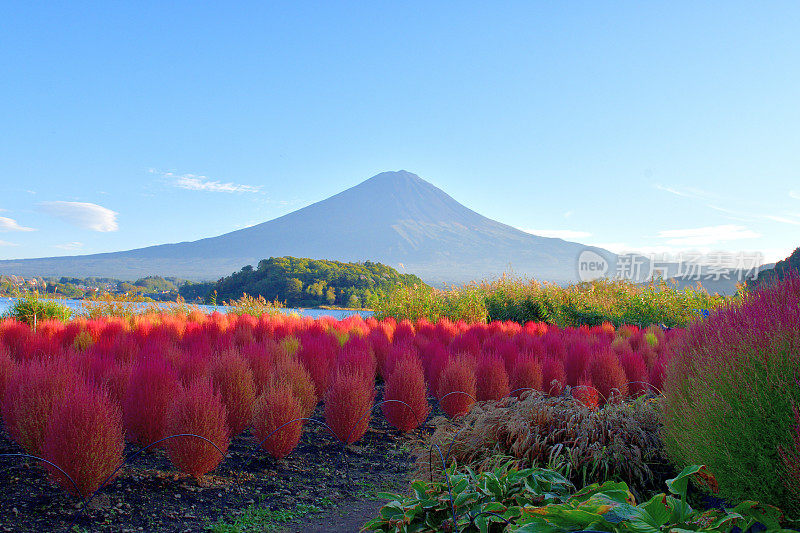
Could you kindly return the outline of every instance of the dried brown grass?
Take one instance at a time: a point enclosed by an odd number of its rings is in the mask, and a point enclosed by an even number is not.
[[[449,453],[448,460],[480,470],[488,470],[510,457],[518,461],[520,467],[537,466],[557,469],[579,487],[595,482],[617,480],[627,482],[636,494],[645,494],[661,488],[665,479],[674,473],[666,458],[662,438],[662,409],[658,398],[643,398],[633,401],[610,403],[600,410],[589,408],[569,397],[549,397],[534,391],[522,395],[521,399],[507,398],[497,402],[480,402],[466,415],[455,420],[438,417],[431,421],[435,428],[435,432],[416,447],[416,477],[420,479],[439,478],[442,470],[441,459],[432,444],[439,444],[443,454]]]

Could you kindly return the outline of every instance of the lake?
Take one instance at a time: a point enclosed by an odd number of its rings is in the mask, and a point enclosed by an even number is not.
[[[279,311],[288,314],[295,313],[304,316],[315,318],[326,316],[330,316],[336,319],[340,320],[356,314],[366,318],[372,315],[373,311],[339,310],[292,308],[286,308]],[[60,303],[74,310],[76,313],[82,311],[82,301],[71,299],[59,299]],[[12,306],[16,298],[8,297],[0,297],[0,316],[8,311]],[[216,311],[226,313],[229,309],[223,306],[197,305],[200,309],[209,313]],[[144,303],[143,306],[150,305],[150,303]]]

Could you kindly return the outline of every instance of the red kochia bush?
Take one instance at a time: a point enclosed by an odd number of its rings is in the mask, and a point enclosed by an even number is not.
[[[607,401],[611,400],[613,396],[620,397],[625,397],[628,391],[627,378],[625,372],[616,355],[610,351],[603,351],[596,354],[589,364],[587,371],[592,383],[598,390],[602,397]]]
[[[337,436],[341,440],[347,444],[353,443],[361,438],[367,430],[374,399],[374,384],[364,380],[363,376],[356,374],[336,373],[325,395],[325,406],[324,413],[326,422]]]
[[[441,408],[448,416],[453,417],[467,413],[475,401],[476,389],[476,380],[472,362],[470,358],[462,356],[450,359],[450,364],[441,372],[437,393]]]
[[[42,359],[31,360],[17,366],[11,374],[3,401],[3,418],[5,427],[13,439],[32,455],[40,455],[48,422],[54,406],[61,404],[67,391],[77,383],[78,377],[62,360]]]
[[[318,402],[314,383],[311,376],[302,363],[293,358],[285,358],[277,361],[276,364],[273,377],[270,383],[277,382],[282,382],[288,385],[299,402],[302,408],[303,416],[309,416],[314,410]]]
[[[0,343],[0,409],[2,406],[2,402],[9,379],[14,368],[14,363],[7,349]]]
[[[241,433],[250,423],[252,416],[252,409],[256,396],[256,387],[251,369],[246,360],[236,352],[228,351],[213,362],[210,373],[215,389],[220,393],[228,414],[228,426],[231,432],[231,436],[235,436]]]
[[[85,384],[81,384],[68,391],[65,397],[54,407],[48,423],[43,446],[43,457],[62,468],[75,482],[77,487],[57,469],[49,465],[47,467],[55,481],[63,488],[73,494],[86,498],[102,484],[123,462],[124,440],[120,407],[115,403],[100,389]]]
[[[200,436],[214,443],[219,450],[207,441],[194,437],[187,436],[170,438],[165,443],[169,459],[176,468],[197,478],[215,469],[223,459],[227,451],[229,431],[226,420],[226,411],[221,397],[207,380],[197,380],[187,388],[183,388],[169,408],[166,432],[170,435],[190,434]]]
[[[476,371],[476,382],[477,400],[481,401],[502,399],[510,393],[509,383],[507,374],[503,360],[498,357],[490,356],[483,358],[478,364]]]
[[[573,337],[570,341],[564,361],[564,365],[567,379],[567,384],[572,385],[576,385],[588,366],[591,359],[591,350],[587,341],[579,337]]]
[[[560,395],[566,383],[566,373],[562,362],[551,357],[547,357],[542,364],[542,379],[544,392],[554,396]]]
[[[198,379],[205,379],[208,375],[211,364],[209,358],[203,354],[195,353],[193,351],[185,354],[178,364],[178,371],[181,381],[184,386],[188,386],[194,381]]]
[[[290,421],[305,417],[300,401],[294,396],[291,388],[284,382],[277,382],[265,389],[264,393],[257,399],[253,411],[253,433],[263,449],[277,459],[281,459],[290,453],[298,444],[302,435],[303,422],[299,420],[293,423]]]
[[[392,401],[383,404],[382,408],[384,415],[389,423],[401,430],[406,432],[417,428],[428,416],[430,409],[427,399],[427,395],[424,372],[421,364],[416,358],[408,357],[399,360],[395,365],[393,372],[387,379],[384,394],[384,400],[396,400],[404,402],[406,405]]]
[[[519,396],[526,389],[533,389],[541,391],[543,387],[542,367],[533,355],[523,354],[518,357],[514,368],[511,374],[511,380],[510,387],[514,396]]]
[[[132,372],[123,403],[123,422],[128,440],[146,446],[166,436],[166,425],[169,406],[179,390],[180,384],[177,375],[168,363],[158,357],[148,357],[138,363]]]
[[[639,353],[635,352],[629,352],[621,355],[620,360],[624,370],[628,384],[628,393],[630,396],[637,397],[650,391],[651,389],[648,385],[649,379],[649,375],[645,361]]]
[[[572,397],[584,405],[592,409],[596,409],[599,405],[599,393],[593,385],[588,375],[584,374],[578,381],[577,385],[572,390]]]
[[[335,360],[335,354],[338,349],[338,344],[334,337],[326,333],[311,335],[304,335],[301,339],[301,345],[298,355],[300,360],[303,364],[313,380],[317,397],[322,397],[327,389]]]
[[[272,378],[273,368],[273,355],[278,349],[278,345],[274,341],[268,340],[262,341],[244,346],[239,350],[248,363],[253,374],[254,381],[256,386],[257,394],[261,394],[264,388]]]

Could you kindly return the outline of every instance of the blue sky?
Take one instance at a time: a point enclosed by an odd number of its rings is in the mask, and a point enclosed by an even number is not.
[[[0,14],[0,259],[112,251],[212,236],[267,220],[331,195],[384,170],[405,169],[419,174],[477,212],[523,229],[620,250],[676,252],[681,249],[762,251],[768,260],[786,257],[800,242],[800,4],[793,2],[523,2],[330,2],[242,3],[211,6],[187,2],[1,3]]]

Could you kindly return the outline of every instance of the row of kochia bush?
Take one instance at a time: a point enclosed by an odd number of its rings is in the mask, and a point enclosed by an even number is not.
[[[412,431],[428,417],[432,396],[450,417],[466,413],[475,401],[495,400],[531,389],[554,395],[569,393],[591,406],[660,389],[671,346],[682,332],[607,326],[561,329],[539,323],[518,324],[513,322],[484,324],[379,321],[354,317],[341,321],[280,315],[260,317],[196,313],[188,315],[156,315],[131,318],[40,322],[35,333],[26,324],[8,319],[0,322],[0,394],[4,428],[28,453],[45,458],[69,473],[78,487],[52,467],[53,478],[69,491],[85,496],[96,490],[123,460],[124,441],[146,446],[172,435],[192,434],[204,437],[172,437],[160,443],[177,469],[198,477],[218,467],[231,439],[250,428],[254,437],[270,455],[281,459],[295,448],[301,437],[303,422],[287,423],[310,415],[322,400],[325,421],[343,443],[354,443],[366,433],[376,397],[376,383],[384,382],[383,400],[382,411],[388,422],[402,431]]]

